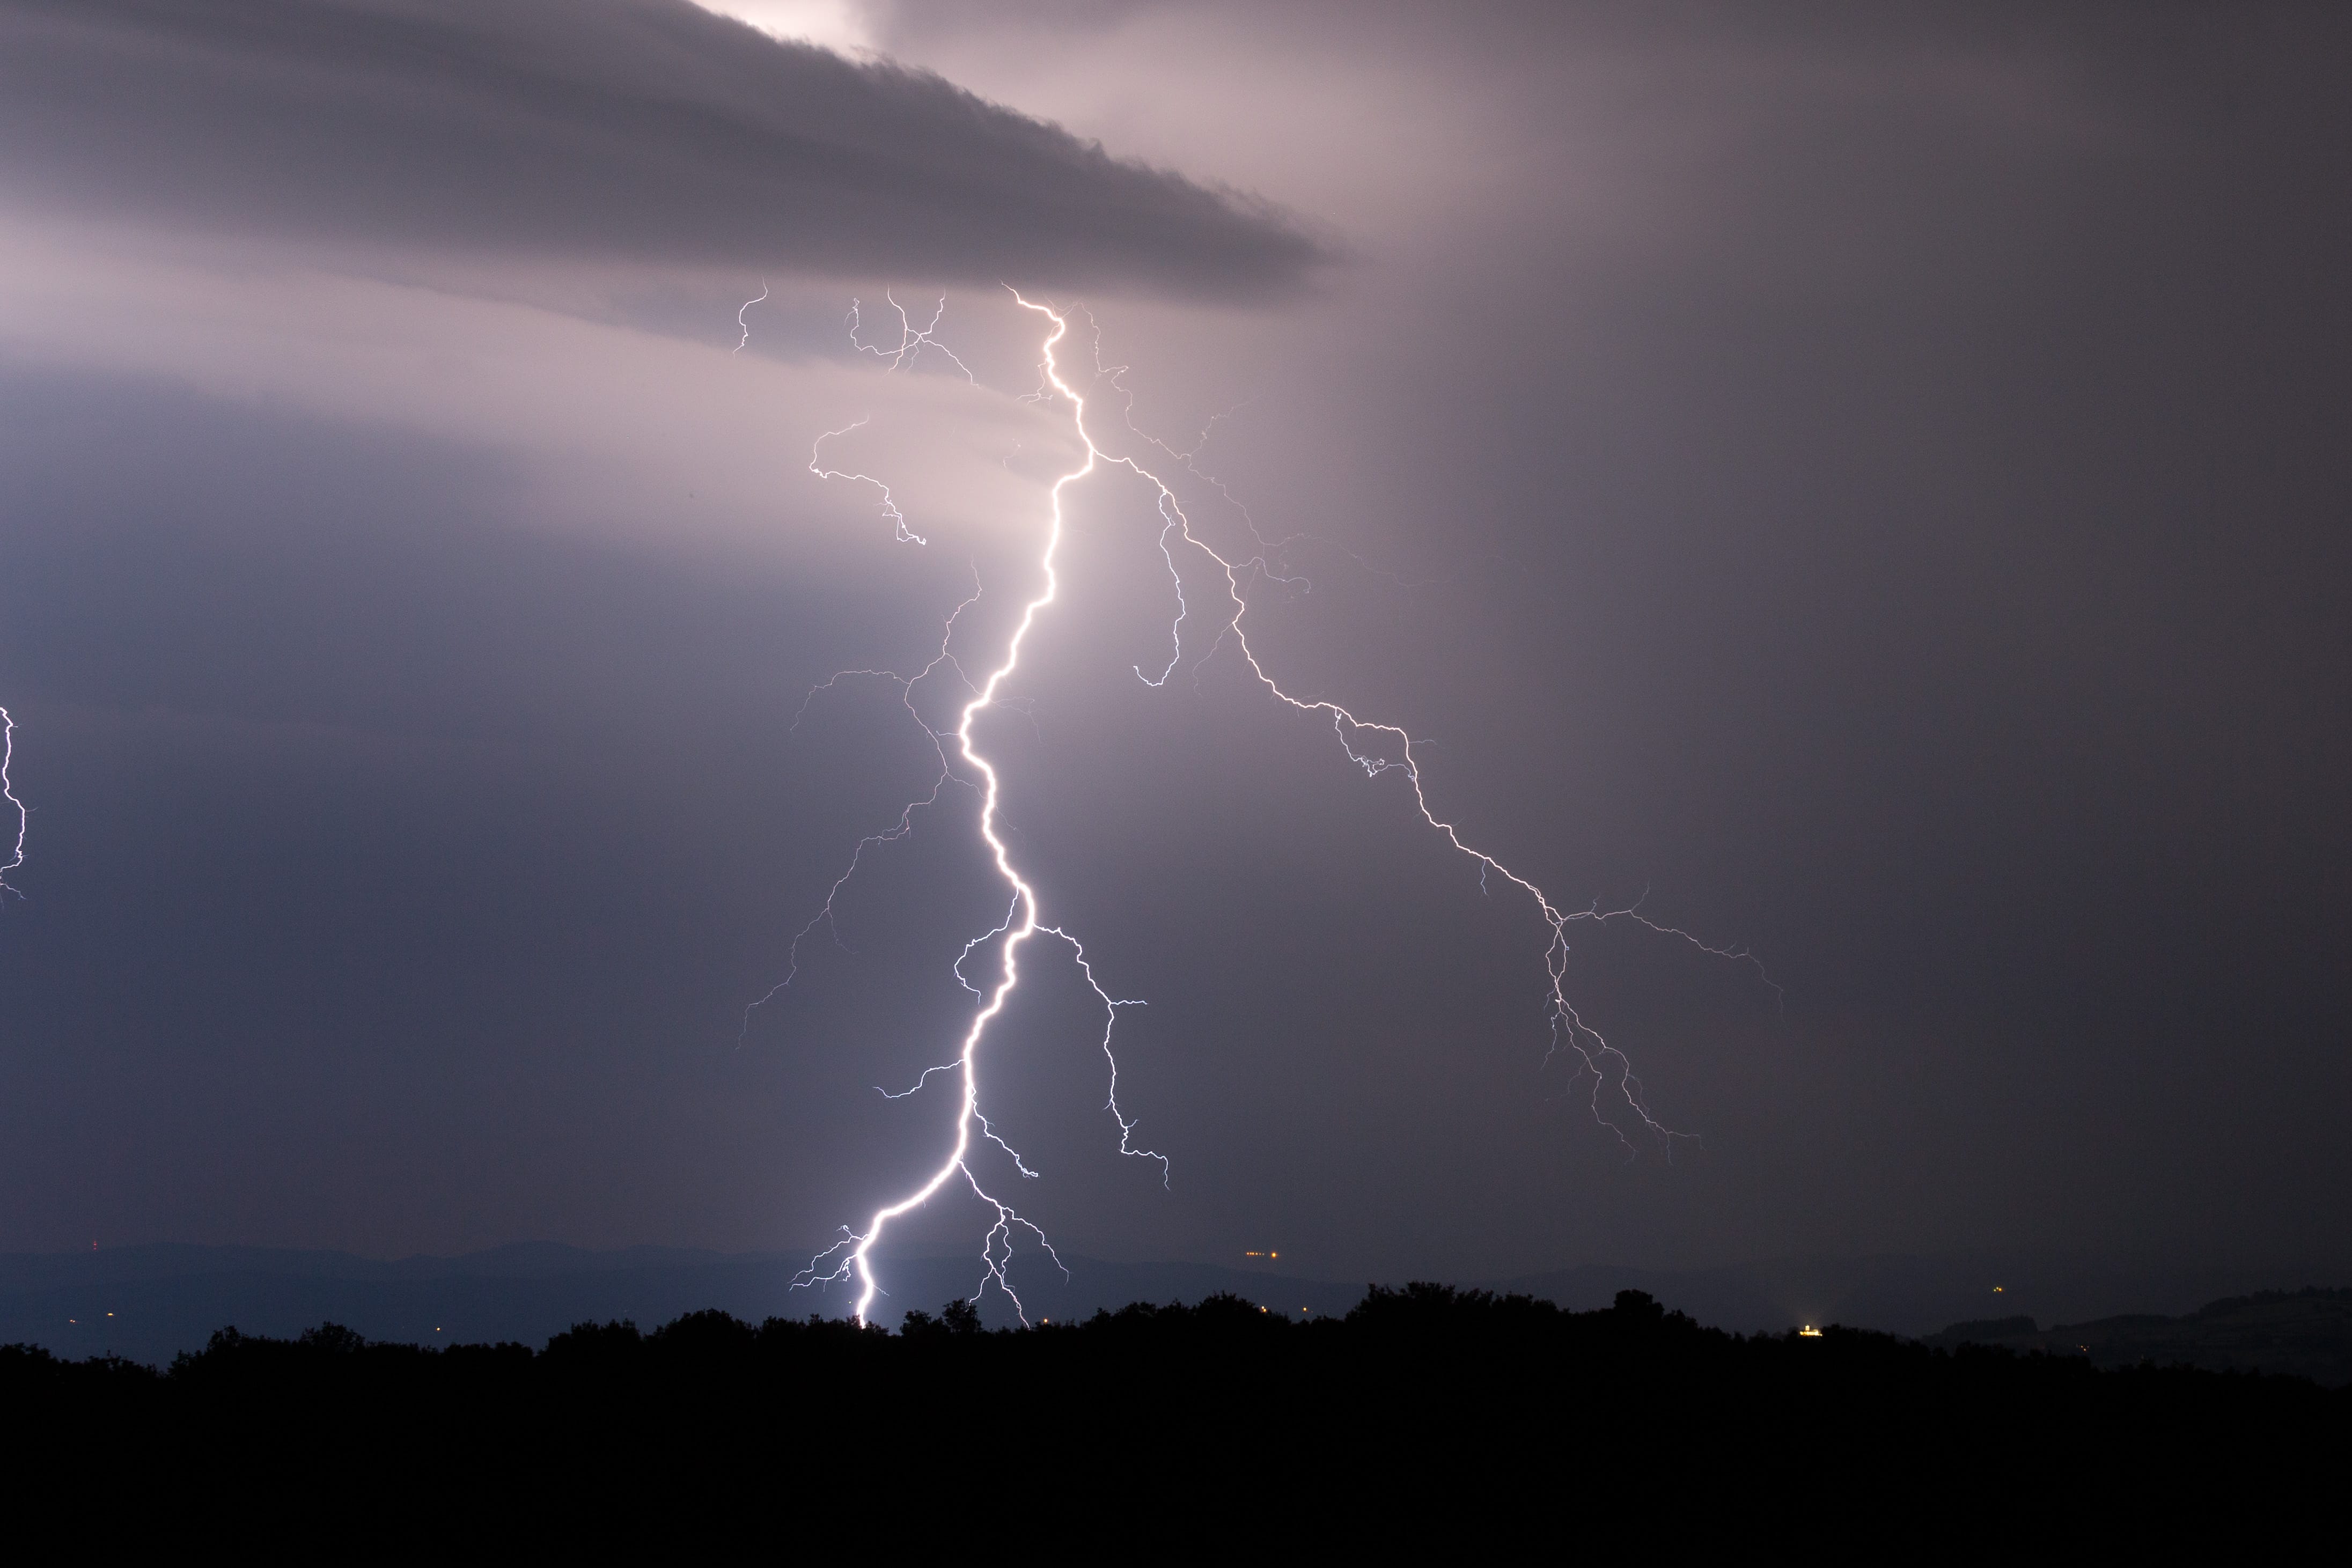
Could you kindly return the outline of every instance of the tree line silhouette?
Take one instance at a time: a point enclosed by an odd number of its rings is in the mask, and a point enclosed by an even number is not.
[[[224,1330],[162,1371],[111,1357],[65,1363],[27,1345],[0,1347],[0,1397],[28,1452],[15,1472],[37,1508],[96,1508],[118,1539],[195,1532],[347,1552],[584,1546],[640,1551],[845,1549],[841,1530],[904,1549],[1047,1542],[1088,1529],[1087,1560],[1139,1539],[1174,1548],[1400,1544],[1441,1531],[1455,1551],[1536,1530],[1557,1544],[1864,1541],[1894,1552],[1981,1538],[2043,1547],[2227,1531],[2241,1548],[2314,1518],[2344,1473],[2352,1394],[2294,1379],[2155,1366],[2097,1372],[2078,1357],[1926,1345],[1868,1331],[1738,1335],[1704,1327],[1635,1291],[1586,1313],[1524,1297],[1417,1284],[1371,1290],[1346,1317],[1298,1322],[1232,1295],[990,1333],[969,1301],[908,1315],[898,1333],[816,1317],[750,1322],[702,1311],[646,1332],[632,1322],[581,1323],[544,1345],[378,1343],[331,1323],[286,1341]]]

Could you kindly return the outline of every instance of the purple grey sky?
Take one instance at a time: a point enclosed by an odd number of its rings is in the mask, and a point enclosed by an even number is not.
[[[987,651],[1016,605],[1067,420],[1034,402],[1035,331],[999,281],[1087,305],[1143,427],[1196,455],[1312,588],[1260,588],[1257,644],[1285,681],[1425,736],[1434,802],[1573,906],[1625,904],[1763,956],[1785,989],[1633,930],[1578,934],[1570,988],[1694,1145],[1630,1159],[1545,1045],[1540,924],[1414,826],[1394,777],[1367,781],[1321,728],[1255,694],[1228,645],[1153,691],[1172,612],[1149,490],[1109,478],[1074,493],[1066,591],[993,728],[1017,851],[1120,997],[1124,1103],[1173,1166],[1168,1191],[1107,1137],[1090,998],[1043,956],[992,1068],[992,1105],[1041,1172],[1024,1205],[1078,1251],[1220,1261],[1260,1247],[1328,1278],[1977,1248],[2334,1269],[2346,1258],[2347,584],[2347,21],[2330,7],[752,4],[728,8],[849,57],[667,0],[0,1],[0,684],[33,828],[0,940],[0,1250],[167,1239],[447,1252],[509,1240],[797,1248],[871,1209],[935,1147],[943,1107],[875,1094],[946,1055],[967,1008],[945,965],[1001,913],[953,803],[871,862],[789,992],[737,1030],[850,850],[922,781],[920,733],[873,682],[801,698],[835,669],[918,664],[977,577],[959,653]],[[978,382],[930,355],[886,378],[841,318],[919,299]],[[814,436],[865,419],[827,457],[884,476],[929,547],[895,543],[868,488],[806,472]],[[975,1212],[942,1203],[909,1240],[961,1248]],[[1241,511],[1188,477],[1204,530],[1238,541]]]

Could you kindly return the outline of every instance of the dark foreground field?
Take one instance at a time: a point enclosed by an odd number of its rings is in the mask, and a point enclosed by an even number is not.
[[[1653,1555],[1757,1545],[1932,1558],[1988,1545],[2016,1554],[2211,1540],[2236,1552],[2284,1542],[2332,1518],[2351,1448],[2352,1394],[2294,1379],[2153,1367],[2098,1371],[2082,1360],[1968,1347],[1946,1351],[1866,1332],[1740,1337],[1705,1328],[1633,1291],[1608,1310],[1574,1314],[1538,1301],[1422,1286],[1372,1292],[1347,1317],[1297,1324],[1233,1297],[992,1333],[962,1310],[890,1333],[837,1323],[690,1314],[647,1333],[627,1324],[581,1325],[544,1347],[371,1344],[330,1325],[289,1342],[222,1333],[166,1370],[0,1348],[0,1396],[19,1457],[9,1468],[15,1536],[325,1558],[506,1553],[835,1555],[882,1562],[945,1550],[1076,1562],[1374,1552]]]

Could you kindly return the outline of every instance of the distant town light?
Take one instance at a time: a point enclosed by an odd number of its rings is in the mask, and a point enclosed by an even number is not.
[[[1801,1327],[1799,1332],[1801,1337],[1822,1337],[1822,1332],[1820,1328],[1808,1324]]]

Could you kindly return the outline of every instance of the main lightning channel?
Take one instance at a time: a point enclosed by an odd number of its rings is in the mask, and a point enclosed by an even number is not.
[[[845,1249],[847,1255],[831,1273],[817,1277],[814,1263],[803,1278],[854,1279],[861,1290],[854,1315],[866,1322],[879,1288],[870,1255],[893,1221],[921,1206],[961,1175],[977,1196],[997,1211],[982,1254],[989,1277],[1023,1310],[994,1249],[1002,1243],[1009,1264],[1013,1230],[1028,1231],[1058,1265],[1060,1260],[1042,1230],[982,1186],[967,1162],[976,1134],[1005,1150],[1024,1176],[1034,1175],[980,1111],[978,1061],[982,1040],[1020,982],[1020,951],[1034,936],[1048,935],[1071,946],[1078,966],[1115,1025],[1118,1008],[1141,1004],[1111,998],[1097,980],[1081,945],[1063,929],[1041,923],[1036,890],[1018,871],[997,825],[1002,787],[997,768],[973,741],[974,720],[997,703],[1000,691],[1019,665],[1022,649],[1042,612],[1057,601],[1059,591],[1057,559],[1065,530],[1064,491],[1096,470],[1099,455],[1089,439],[1085,462],[1055,479],[1050,490],[1048,524],[1039,563],[1044,586],[1024,606],[1001,661],[963,706],[952,735],[957,754],[981,779],[979,829],[997,873],[1012,892],[1004,922],[968,945],[956,966],[957,978],[982,997],[953,1062],[925,1071],[916,1087],[941,1070],[958,1073],[961,1096],[953,1145],[928,1179],[906,1196],[875,1211],[865,1228],[819,1257],[818,1263]],[[1053,352],[1069,329],[1066,317],[1018,296],[1014,298],[1054,323],[1042,347],[1047,375],[1083,413],[1083,402],[1058,375]],[[1001,936],[998,976],[983,993],[963,977],[962,963],[977,946]],[[1121,1153],[1167,1163],[1157,1152],[1131,1146],[1134,1124],[1117,1103],[1117,1064],[1107,1027],[1103,1045],[1112,1070],[1111,1111],[1121,1127]],[[893,516],[903,538],[909,535],[903,518]],[[908,335],[927,343],[929,329],[917,333]]]

